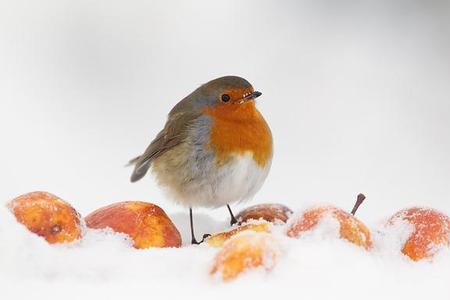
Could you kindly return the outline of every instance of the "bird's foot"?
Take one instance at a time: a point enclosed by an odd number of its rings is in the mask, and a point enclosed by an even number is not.
[[[236,224],[240,225],[237,219],[233,216],[232,216],[230,220],[230,226],[232,226]]]
[[[210,234],[204,234],[202,239],[201,241],[197,241],[194,236],[193,238],[192,236],[191,244],[199,245],[200,244],[204,242],[205,242],[206,239],[212,235]]]
[[[227,203],[227,207],[230,215],[230,225],[232,226],[238,223],[238,221],[235,217],[229,205]]]

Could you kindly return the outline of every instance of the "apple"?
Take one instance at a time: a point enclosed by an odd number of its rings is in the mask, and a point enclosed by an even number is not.
[[[210,272],[211,275],[216,275],[224,281],[230,281],[236,278],[241,274],[248,270],[258,268],[262,268],[267,271],[269,271],[274,267],[281,252],[278,242],[272,234],[261,232],[252,232],[250,231],[241,233],[228,240],[217,254]]]
[[[47,192],[37,191],[22,195],[10,201],[7,205],[19,222],[26,226],[28,230],[42,237],[51,244],[58,243],[69,243],[81,238],[82,234],[82,230],[80,224],[80,214],[69,204],[58,197]]]
[[[256,232],[270,232],[269,223],[265,222],[254,222],[256,223],[251,223],[239,226],[230,230],[214,234],[206,239],[207,244],[213,247],[221,247],[228,240],[235,235],[241,232],[249,230]]]
[[[402,252],[413,260],[416,261],[426,258],[432,258],[440,246],[449,246],[450,242],[450,218],[446,215],[436,210],[429,208],[413,207],[402,210],[393,215],[387,222],[387,226],[401,226],[401,224],[408,224],[412,225],[412,231],[409,235],[401,250]]]
[[[373,246],[369,229],[359,220],[354,215],[357,208],[365,198],[365,195],[360,194],[355,205],[356,209],[352,209],[352,214],[333,206],[321,206],[308,209],[296,220],[289,225],[287,231],[287,235],[290,237],[297,237],[307,232],[315,229],[318,224],[326,218],[329,217],[337,221],[339,225],[339,233],[341,238],[369,250]]]
[[[281,204],[261,204],[259,205],[255,205],[247,208],[240,212],[236,217],[239,222],[244,223],[251,219],[256,220],[262,219],[269,222],[274,222],[278,220],[284,223],[286,223],[288,219],[293,213],[291,209]]]
[[[95,229],[111,228],[113,231],[127,234],[133,241],[133,246],[138,249],[143,249],[151,247],[181,247],[181,237],[179,232],[163,209],[154,204],[137,201],[126,201],[113,204],[100,208],[88,215],[85,219],[87,227]]]

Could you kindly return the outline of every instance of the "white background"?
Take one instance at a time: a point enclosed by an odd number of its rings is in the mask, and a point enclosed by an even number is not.
[[[5,201],[32,190],[47,190],[69,201],[84,215],[107,203],[125,200],[153,201],[169,211],[183,211],[170,203],[150,176],[135,184],[128,182],[132,169],[122,167],[129,159],[141,153],[164,124],[167,113],[174,104],[201,84],[216,77],[231,74],[245,77],[263,94],[258,105],[271,127],[274,135],[275,153],[272,170],[264,186],[251,203],[280,202],[295,208],[304,203],[326,201],[350,210],[357,192],[365,192],[368,199],[360,213],[361,218],[373,222],[405,206],[416,205],[431,206],[450,213],[450,133],[450,9],[447,1],[369,1],[365,3],[322,1],[148,1],[1,1],[0,6],[0,126],[2,142],[0,161],[0,200]]]

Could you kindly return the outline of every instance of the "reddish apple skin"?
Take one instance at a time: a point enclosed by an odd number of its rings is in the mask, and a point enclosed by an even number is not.
[[[231,229],[227,231],[216,233],[206,239],[206,243],[210,246],[215,247],[221,247],[228,240],[239,233],[244,231],[265,232],[270,232],[270,223],[266,222],[260,222],[256,223],[251,223],[239,226]]]
[[[223,281],[231,281],[247,270],[258,268],[262,268],[269,272],[274,267],[280,254],[280,249],[277,241],[272,234],[261,232],[249,232],[251,231],[231,237],[233,238],[226,241],[223,247],[217,254],[210,272],[211,275],[218,274]]]
[[[293,213],[291,209],[284,205],[280,204],[261,204],[259,205],[255,205],[247,208],[240,212],[236,217],[239,222],[244,223],[251,219],[256,220],[262,219],[268,222],[275,222],[277,219],[285,223],[286,223],[288,219]]]
[[[287,233],[288,237],[295,237],[299,236],[305,232],[313,229],[325,216],[330,215],[338,221],[340,225],[340,237],[366,249],[369,249],[373,246],[369,229],[359,220],[349,213],[333,206],[323,206],[306,210],[301,217],[288,228]]]
[[[446,215],[436,210],[429,208],[413,207],[402,210],[393,215],[388,221],[388,226],[391,226],[400,221],[409,223],[414,227],[413,231],[403,246],[401,252],[415,261],[432,257],[434,254],[433,248],[442,245],[449,247],[450,237],[450,218]]]
[[[143,249],[151,247],[180,247],[182,243],[180,233],[165,212],[158,206],[150,203],[138,201],[126,201],[113,204],[100,208],[88,215],[85,219],[87,227],[95,229],[111,228],[114,232],[124,233],[130,236],[133,241],[133,246],[138,249]]]
[[[19,196],[8,203],[9,208],[13,213],[18,221],[27,227],[28,230],[44,238],[49,244],[62,243],[69,243],[81,238],[82,234],[82,230],[80,224],[80,214],[69,204],[58,197],[50,193],[42,191],[36,191]]]

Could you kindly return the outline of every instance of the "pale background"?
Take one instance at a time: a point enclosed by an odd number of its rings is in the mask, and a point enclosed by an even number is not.
[[[426,205],[450,213],[450,96],[450,6],[448,1],[377,1],[360,3],[348,1],[1,1],[0,5],[0,134],[1,138],[0,173],[0,198],[3,203],[20,194],[35,190],[47,190],[67,200],[84,215],[101,206],[121,200],[142,200],[156,203],[172,214],[185,212],[184,208],[172,205],[150,176],[135,184],[128,182],[132,169],[123,167],[129,159],[141,153],[163,125],[167,113],[174,104],[205,81],[224,75],[238,75],[246,78],[263,94],[257,104],[273,130],[275,153],[272,170],[264,186],[251,203],[281,202],[295,209],[308,203],[330,202],[347,209],[351,208],[357,193],[364,192],[368,198],[358,215],[368,222],[376,222],[409,205]],[[211,214],[218,219],[227,219],[226,209],[218,209]]]

